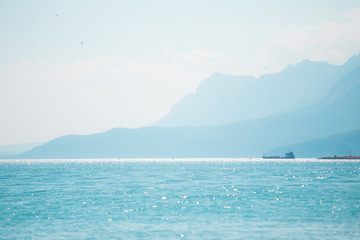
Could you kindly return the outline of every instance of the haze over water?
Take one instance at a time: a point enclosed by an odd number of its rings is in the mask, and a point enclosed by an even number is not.
[[[315,159],[293,160],[229,159],[148,159],[100,160],[13,160],[0,162],[0,239],[11,239],[108,239],[112,238],[123,239],[135,238],[142,239],[311,239],[360,239],[360,161],[324,161]]]

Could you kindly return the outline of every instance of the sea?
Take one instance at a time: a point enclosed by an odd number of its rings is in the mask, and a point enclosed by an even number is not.
[[[360,161],[353,160],[283,159],[274,160],[256,159],[64,159],[23,160],[0,160],[0,239],[360,239]]]

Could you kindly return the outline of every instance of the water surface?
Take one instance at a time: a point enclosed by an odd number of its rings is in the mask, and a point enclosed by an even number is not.
[[[360,239],[360,162],[306,159],[300,160],[222,159],[99,159],[97,160],[14,160],[0,161],[0,239],[168,239]]]

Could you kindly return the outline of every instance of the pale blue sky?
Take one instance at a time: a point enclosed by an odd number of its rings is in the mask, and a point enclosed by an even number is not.
[[[61,63],[87,58],[114,55],[118,55],[134,60],[140,60],[153,61],[154,57],[158,57],[164,49],[173,49],[186,52],[202,49],[219,51],[239,57],[244,52],[255,51],[273,34],[269,27],[281,27],[294,25],[301,26],[320,24],[327,21],[344,22],[343,14],[355,7],[360,7],[359,1],[210,1],[62,1],[15,1],[1,1],[0,18],[0,27],[2,32],[1,43],[1,63],[15,62],[23,60],[43,60]],[[86,44],[86,50],[79,48],[81,40]]]
[[[44,141],[66,134],[77,133],[84,134],[102,131],[115,127],[137,127],[151,124],[163,116],[188,92],[193,92],[200,81],[216,72],[232,74],[260,74],[279,71],[288,64],[307,59],[342,64],[346,59],[360,52],[360,1],[354,1],[216,1],[18,1],[0,1],[0,110],[3,116],[0,121],[0,145]]]

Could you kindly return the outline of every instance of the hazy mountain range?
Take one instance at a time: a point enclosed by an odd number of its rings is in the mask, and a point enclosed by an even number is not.
[[[232,76],[214,73],[210,78],[203,81],[198,87],[196,93],[187,94],[182,101],[175,105],[169,114],[154,125],[157,126],[198,126],[221,125],[240,121],[265,117],[286,112],[291,112],[315,103],[323,99],[328,93],[331,87],[345,74],[360,64],[360,56],[353,56],[348,62],[341,66],[336,66],[323,62],[312,62],[308,60],[303,61],[295,65],[290,65],[281,72],[274,74],[267,74],[257,78],[250,76]]]
[[[19,154],[29,150],[36,146],[38,146],[43,144],[46,142],[37,142],[39,143],[34,143],[20,144],[4,146],[0,146],[0,157],[5,156],[17,154]]]
[[[333,135],[332,136],[314,139],[302,142],[297,144],[291,145],[291,151],[295,152],[297,157],[304,158],[318,157],[325,156],[333,156],[335,155],[340,156],[349,155],[349,152],[352,151],[352,155],[360,155],[360,130],[345,133]],[[289,151],[289,146],[284,146],[272,150],[267,153],[271,155],[277,154]]]
[[[306,61],[288,67],[279,73],[266,75],[259,78],[249,76],[239,77],[215,74],[210,78],[201,83],[196,93],[185,96],[183,100],[173,108],[169,115],[158,122],[156,126],[136,129],[128,129],[118,128],[102,133],[87,135],[74,135],[64,136],[19,155],[12,156],[12,158],[92,158],[155,157],[260,157],[264,152],[285,151],[290,147],[299,151],[299,156],[310,157],[318,157],[324,154],[334,154],[328,149],[338,149],[331,145],[326,149],[327,142],[335,143],[333,135],[350,131],[348,135],[340,135],[342,140],[338,144],[353,140],[352,133],[360,129],[360,55],[351,58],[348,62],[341,66],[335,66],[325,63]],[[355,155],[360,148],[353,149]],[[319,140],[324,148],[310,146],[320,146]]]

